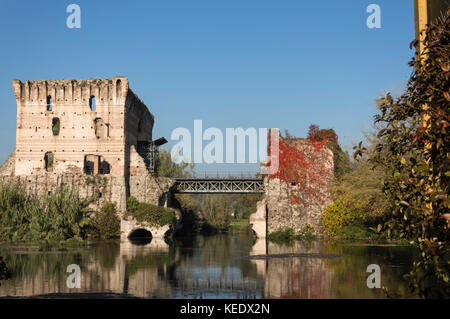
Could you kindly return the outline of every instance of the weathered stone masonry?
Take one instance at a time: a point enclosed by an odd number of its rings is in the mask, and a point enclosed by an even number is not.
[[[257,205],[257,212],[250,216],[250,222],[258,237],[266,237],[266,235],[276,231],[291,228],[296,232],[309,231],[318,232],[320,228],[323,209],[332,202],[330,187],[334,177],[333,152],[323,144],[319,147],[307,139],[298,138],[283,139],[276,130],[281,146],[283,142],[287,147],[292,149],[293,153],[304,159],[306,165],[302,169],[305,173],[301,183],[291,182],[275,176],[264,176],[265,196]],[[281,159],[279,170],[287,169],[283,165]],[[293,175],[298,174],[300,167],[294,167],[295,171]],[[280,158],[287,155],[280,153]]]
[[[116,202],[121,216],[126,209],[126,198],[132,195],[141,201],[166,207],[170,201],[170,192],[174,181],[167,178],[157,178],[151,175],[149,169],[150,162],[148,156],[152,138],[154,118],[145,105],[129,87],[128,79],[124,77],[115,77],[110,79],[27,81],[13,80],[12,84],[17,104],[17,120],[16,149],[0,169],[2,178],[13,177],[25,184],[28,192],[36,194],[50,192],[59,185],[64,184],[77,188],[81,196],[96,198],[96,203],[93,208],[97,209],[106,201]],[[316,230],[319,226],[322,210],[331,201],[328,186],[306,176],[320,167],[323,182],[333,178],[333,153],[325,147],[319,149],[306,139],[283,139],[279,141],[300,157],[317,164],[305,169],[305,183],[297,184],[283,178],[264,177],[266,196],[257,206],[257,212],[251,216],[250,221],[259,237],[265,237],[267,233],[290,228],[298,232],[310,226]],[[135,221],[121,219],[121,228],[125,237],[136,228],[146,228],[137,225]],[[166,229],[149,229],[154,235],[162,236]],[[285,166],[290,166],[290,161],[284,161]],[[280,169],[287,169],[282,164]]]
[[[89,155],[102,156],[104,162],[110,165],[110,175],[115,176],[124,176],[126,171],[125,152],[125,144],[128,134],[134,135],[134,126],[125,127],[125,112],[137,104],[136,108],[143,107],[132,98],[134,94],[128,87],[128,79],[121,77],[111,79],[97,79],[81,81],[73,80],[47,81],[27,81],[23,84],[18,80],[13,80],[13,87],[17,103],[16,163],[15,168],[15,175],[27,175],[32,174],[34,170],[44,168],[44,157],[47,152],[52,152],[54,157],[54,168],[55,174],[61,172],[69,166],[74,166],[84,170],[84,158]],[[147,110],[150,124],[147,128],[147,133],[150,138],[153,124],[153,117]],[[59,120],[60,131],[55,135],[52,129],[54,119]]]
[[[142,201],[162,205],[166,204],[172,181],[168,179],[158,179],[150,174],[148,168],[148,150],[151,142],[154,117],[143,103],[130,88],[127,77],[115,77],[110,79],[21,81],[14,79],[12,83],[17,105],[16,148],[0,170],[2,177],[13,176],[26,185],[29,192],[34,193],[47,192],[62,184],[74,186],[79,190],[81,196],[94,196],[97,200],[97,207],[106,201],[115,201],[121,214],[126,210],[126,198],[131,195]]]

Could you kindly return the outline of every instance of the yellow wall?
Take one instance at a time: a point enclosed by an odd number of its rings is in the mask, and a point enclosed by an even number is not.
[[[420,39],[421,43],[423,42],[424,35],[419,35],[419,31],[425,29],[426,25],[430,23],[435,21],[442,13],[440,12],[445,13],[450,6],[450,0],[414,0],[415,18],[415,27],[416,39]],[[420,46],[420,50],[422,53],[423,49],[422,43]]]

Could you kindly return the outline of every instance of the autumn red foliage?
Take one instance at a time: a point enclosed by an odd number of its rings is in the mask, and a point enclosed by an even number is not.
[[[329,180],[332,169],[328,165],[330,164],[328,160],[329,152],[327,145],[329,142],[328,136],[321,136],[318,138],[315,136],[310,136],[306,139],[284,139],[280,137],[279,144],[279,168],[276,173],[269,175],[269,179],[279,179],[283,182],[290,184],[290,203],[293,205],[300,205],[307,206],[311,203],[323,203],[329,199]],[[270,154],[270,142],[268,152]]]

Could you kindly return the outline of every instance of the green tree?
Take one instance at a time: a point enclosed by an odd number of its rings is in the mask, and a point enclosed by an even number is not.
[[[450,69],[449,53],[450,27],[449,10],[446,17],[436,24],[428,27],[426,31],[425,45],[426,49],[422,56],[416,55],[409,64],[415,69],[408,83],[406,93],[394,100],[389,93],[379,102],[379,112],[374,119],[379,128],[378,135],[380,140],[376,148],[376,153],[371,160],[377,165],[385,169],[384,190],[388,198],[391,212],[389,220],[382,227],[387,232],[398,232],[402,237],[413,238],[421,253],[420,258],[415,264],[411,276],[411,285],[414,290],[418,288],[423,297],[448,297],[450,267],[448,242],[450,234],[449,229],[450,156],[450,138],[448,133],[450,113],[450,89],[449,85]],[[355,156],[361,155],[365,150],[360,147],[356,149]]]
[[[368,146],[364,155],[364,160],[356,161],[350,164],[350,168],[346,170],[337,181],[333,188],[334,198],[352,207],[355,211],[362,212],[360,215],[367,226],[372,226],[377,222],[384,218],[389,211],[389,204],[383,190],[383,180],[385,177],[385,172],[384,168],[372,164],[367,160],[375,154],[375,146],[380,142],[373,132],[372,134],[367,134]]]
[[[262,194],[233,194],[231,197],[233,200],[232,206],[237,215],[237,218],[248,219],[250,215],[256,212],[256,205],[258,201],[262,199]]]
[[[320,129],[318,125],[311,124],[309,128],[308,135],[308,139],[315,141],[327,141],[327,145],[333,153],[333,157],[335,174],[336,178],[340,178],[343,174],[350,170],[350,158],[347,152],[344,152],[338,142],[338,137],[336,133],[333,129]]]
[[[227,230],[230,224],[231,220],[231,214],[233,210],[230,202],[228,197],[223,194],[218,195],[203,195],[201,205],[201,210],[208,224],[218,231],[223,231]]]
[[[368,146],[364,155],[364,160],[350,162],[350,167],[336,180],[332,188],[334,202],[326,208],[322,217],[322,222],[326,234],[330,236],[335,236],[341,239],[349,239],[353,238],[364,239],[385,237],[385,235],[379,233],[377,226],[385,220],[390,210],[390,205],[384,193],[382,183],[386,173],[382,167],[374,167],[371,163],[367,161],[375,151],[375,147],[379,141],[376,137],[375,133],[367,134]]]
[[[101,208],[99,213],[98,211],[92,219],[92,229],[93,227],[92,235],[97,238],[106,239],[116,238],[120,236],[120,220],[117,214],[116,203],[106,202]]]
[[[162,149],[159,154],[157,165],[158,171],[158,175],[162,177],[187,177],[192,176],[193,172],[194,164],[191,164],[183,162],[179,164],[175,163],[172,161],[170,152],[168,150]]]

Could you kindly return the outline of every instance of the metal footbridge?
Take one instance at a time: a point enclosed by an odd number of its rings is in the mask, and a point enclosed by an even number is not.
[[[175,178],[174,192],[179,193],[204,194],[219,193],[265,193],[264,185],[262,177],[248,176],[249,177],[239,176],[235,176],[221,177],[217,176],[213,177],[204,175],[204,177]]]

